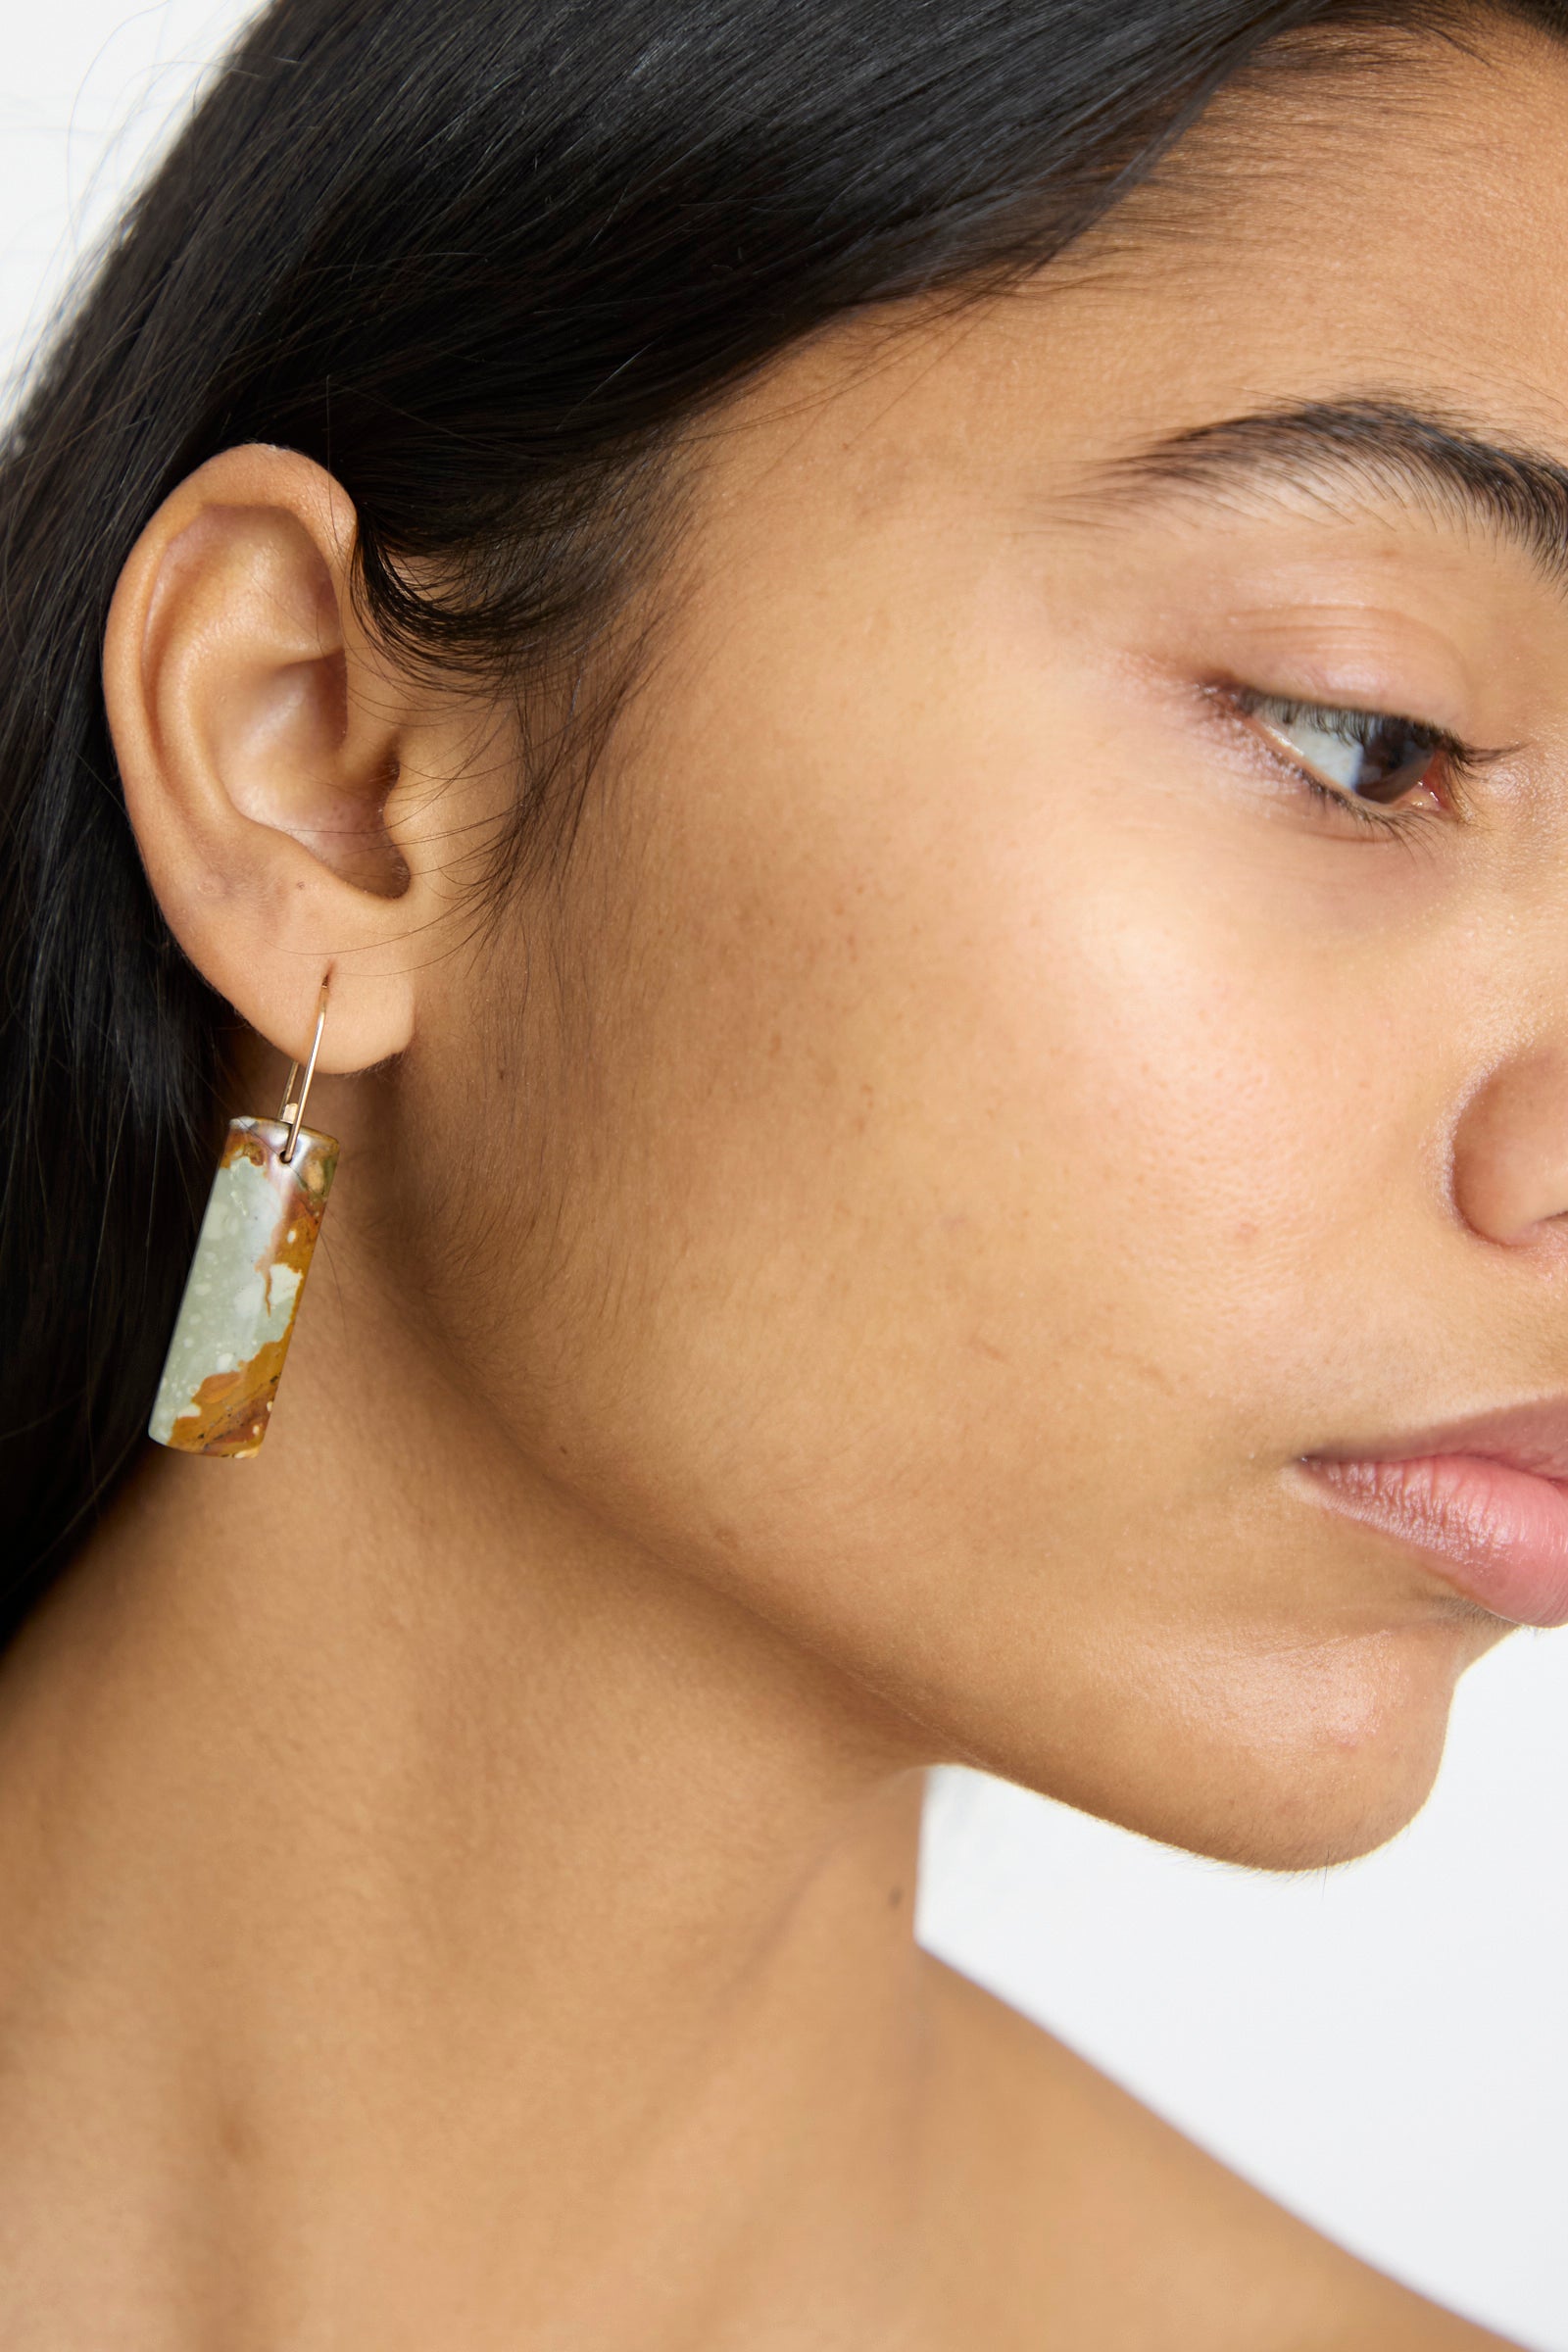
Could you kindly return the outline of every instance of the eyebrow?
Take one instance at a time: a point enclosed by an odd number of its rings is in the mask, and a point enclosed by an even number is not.
[[[1216,494],[1250,486],[1327,490],[1337,478],[1380,498],[1414,502],[1439,519],[1480,528],[1524,552],[1557,588],[1568,588],[1568,468],[1543,453],[1489,440],[1453,417],[1386,400],[1361,399],[1286,407],[1229,418],[1182,432],[1115,462],[1103,479],[1112,493],[1173,487]]]

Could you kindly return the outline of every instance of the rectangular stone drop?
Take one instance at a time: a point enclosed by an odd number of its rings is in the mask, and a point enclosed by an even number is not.
[[[282,1160],[289,1128],[278,1120],[240,1116],[232,1120],[200,1233],[149,1427],[153,1439],[177,1450],[240,1458],[257,1452],[263,1441],[339,1153],[336,1140],[302,1127],[291,1162]]]

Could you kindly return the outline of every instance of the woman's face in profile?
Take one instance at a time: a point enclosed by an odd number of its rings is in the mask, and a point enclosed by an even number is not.
[[[92,2334],[103,2308],[308,2326],[346,2344],[862,2345],[1282,2350],[1483,2340],[1309,2230],[924,1947],[914,1914],[925,1764],[967,1762],[1179,1847],[1289,1870],[1348,1858],[1398,1830],[1431,1788],[1457,1677],[1515,1623],[1568,1623],[1568,338],[1554,289],[1568,236],[1566,27],[1335,1],[930,9],[431,6],[274,0],[234,48],[108,243],[0,443],[0,549],[18,672],[0,701],[0,901],[13,914],[2,1298],[0,1453],[26,1519],[0,1719],[0,1993],[8,2024],[0,2300]],[[1143,1937],[1128,1981],[1168,2018],[1181,1976]],[[1367,1998],[1341,2081],[1361,2097],[1386,2011]],[[1399,1909],[1382,1999],[1429,1937]]]
[[[1357,1518],[1302,1458],[1386,1454],[1425,1429],[1568,1389],[1568,626],[1562,561],[1568,479],[1468,446],[1568,455],[1568,321],[1553,294],[1568,229],[1559,142],[1568,62],[1521,34],[1346,91],[1220,111],[1177,172],[1067,263],[975,309],[838,329],[798,352],[692,439],[686,524],[638,688],[611,744],[564,875],[525,894],[497,954],[430,985],[450,992],[410,1066],[427,1135],[480,1120],[491,1145],[466,1198],[429,1179],[447,1326],[550,1476],[696,1577],[741,1594],[964,1756],[1166,1838],[1261,1863],[1314,1863],[1376,1843],[1418,1806],[1437,1765],[1454,1678],[1500,1631],[1477,1599],[1544,1616],[1568,1598]]]

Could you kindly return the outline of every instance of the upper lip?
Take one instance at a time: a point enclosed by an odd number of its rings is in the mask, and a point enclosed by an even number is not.
[[[1318,1450],[1304,1458],[1312,1462],[1394,1461],[1459,1455],[1494,1460],[1523,1472],[1552,1480],[1568,1481],[1568,1396],[1559,1396],[1426,1427],[1386,1441],[1339,1446]]]

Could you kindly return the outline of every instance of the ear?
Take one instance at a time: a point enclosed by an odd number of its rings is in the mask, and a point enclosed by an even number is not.
[[[300,454],[259,445],[228,449],[176,488],[147,526],[124,567],[109,613],[103,686],[129,815],[149,879],[176,939],[212,986],[275,1048],[298,1058],[310,1046],[321,981],[331,982],[321,1069],[358,1070],[403,1050],[414,1033],[415,936],[432,921],[434,873],[416,822],[434,779],[411,751],[418,725],[393,671],[366,638],[348,591],[356,514],[333,477]]]

